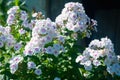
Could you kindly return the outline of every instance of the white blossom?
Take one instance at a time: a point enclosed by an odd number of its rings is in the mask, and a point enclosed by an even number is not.
[[[28,69],[35,69],[36,68],[36,64],[33,62],[31,61],[27,63]]]
[[[37,13],[33,13],[32,16],[32,17],[36,17],[37,15]]]
[[[28,16],[29,15],[25,12],[27,11],[21,11],[20,14],[20,16],[21,14],[20,19],[23,21],[27,20]]]
[[[101,64],[102,63],[98,60],[93,60],[93,65],[96,66],[100,66]]]
[[[20,55],[18,55],[12,58],[11,59],[9,62],[11,64],[16,63],[17,64],[23,60],[23,57]]]
[[[41,75],[42,73],[41,69],[37,69],[33,72],[37,75]]]
[[[22,44],[20,43],[16,43],[14,46],[14,50],[19,50],[22,46]]]
[[[19,31],[19,34],[22,35],[26,33],[26,32],[22,27]]]
[[[13,75],[17,70],[18,68],[18,64],[14,63],[10,65],[10,71]]]
[[[8,14],[7,23],[9,25],[11,25],[15,23],[15,15],[14,14],[10,14],[9,16]]]
[[[79,55],[76,59],[76,63],[80,62],[84,57],[81,55]]]

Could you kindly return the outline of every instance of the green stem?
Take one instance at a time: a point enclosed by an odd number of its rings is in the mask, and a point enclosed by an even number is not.
[[[19,4],[19,0],[15,0],[15,6],[18,6]]]

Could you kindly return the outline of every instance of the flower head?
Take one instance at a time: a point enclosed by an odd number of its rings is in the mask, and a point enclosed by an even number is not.
[[[19,8],[19,6],[14,6],[8,10],[7,13],[8,14],[15,14]]]
[[[41,75],[42,73],[41,69],[37,69],[33,72],[37,75]]]
[[[18,55],[14,57],[9,61],[10,65],[10,71],[13,75],[18,69],[18,67],[19,63],[23,60],[23,57],[19,55]]]
[[[28,69],[35,69],[36,68],[36,64],[35,63],[31,61],[32,62],[29,62],[27,63]]]
[[[91,23],[90,19],[86,14],[84,8],[81,3],[75,2],[68,2],[70,3],[66,3],[65,6],[62,11],[60,15],[57,16],[55,21],[59,27],[60,26],[64,31],[64,29],[68,29],[70,31],[77,32],[86,33],[86,35],[90,35],[90,30],[89,28],[88,30],[89,26],[94,26],[95,24],[96,23],[93,19],[92,22],[93,20],[94,24],[92,23]],[[95,28],[93,27],[92,27],[93,29]]]

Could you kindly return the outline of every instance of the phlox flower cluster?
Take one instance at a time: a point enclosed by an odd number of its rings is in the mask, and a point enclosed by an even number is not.
[[[6,27],[0,26],[0,48],[5,47],[3,46],[8,47],[9,47],[9,48],[14,46],[15,42],[16,42],[14,38],[10,33],[11,28],[10,27]]]
[[[18,6],[14,6],[8,10],[7,13],[8,14],[7,23],[9,25],[15,24],[15,15],[17,12],[19,8]]]
[[[76,3],[74,2],[68,2],[70,3],[66,3],[65,6],[65,7],[62,11],[60,15],[56,17],[56,20],[55,20],[58,26],[60,26],[60,28],[65,29],[66,28],[71,31],[75,32],[79,32],[83,33],[84,31],[89,37],[90,33],[90,32],[88,28],[90,27],[91,21],[95,23],[91,26],[96,25],[96,21],[94,20],[90,20],[90,19],[86,14],[83,6],[81,6],[83,5],[77,2]]]
[[[28,20],[28,15],[26,11],[22,10],[20,10],[19,6],[13,6],[13,7],[9,9],[7,13],[8,15],[7,21],[7,25],[10,26],[14,24],[14,25],[18,23],[20,21],[22,21],[22,26],[26,28],[32,29],[33,27],[33,22],[31,21],[30,23]]]
[[[56,24],[49,19],[45,19],[41,20],[37,20],[35,26],[32,30],[32,37],[30,41],[30,43],[29,41],[25,47],[25,49],[24,53],[27,57],[27,55],[31,56],[37,53],[41,53],[39,52],[43,53],[52,54],[56,56],[58,56],[61,50],[65,48],[61,45],[64,43],[64,37],[59,34],[59,32],[57,32],[57,29]],[[51,43],[54,45],[47,46],[45,45],[49,43]]]
[[[9,61],[10,65],[10,72],[13,74],[15,74],[15,71],[16,73],[19,68],[20,67],[19,64],[22,63],[23,59],[24,58],[20,55],[18,55],[16,56],[10,59],[12,60]],[[34,73],[37,75],[41,75],[42,73],[41,69],[38,69],[35,63],[31,61],[30,60],[27,64],[28,71],[29,70],[34,70]]]
[[[18,55],[14,57],[9,61],[10,65],[10,71],[13,75],[18,69],[19,64],[23,59],[23,57],[19,55]]]
[[[41,69],[37,69],[37,68],[36,64],[32,61],[29,61],[27,64],[27,66],[29,70],[33,69],[35,74],[37,75],[41,75],[42,73]]]
[[[15,39],[11,33],[10,34],[11,28],[11,27],[6,26],[8,27],[4,27],[0,26],[0,48],[6,47],[9,48],[15,47],[14,48],[15,51],[19,50],[22,46],[22,44],[21,43],[17,43]]]
[[[96,39],[92,41],[91,42],[89,45],[89,47],[84,50],[82,55],[79,55],[76,59],[77,64],[79,62],[82,66],[83,64],[85,69],[90,71],[90,69],[91,71],[93,67],[96,67],[104,65],[107,67],[107,71],[111,74],[115,74],[119,76],[120,76],[120,62],[117,56],[115,55],[113,43],[112,44],[111,40],[106,37],[107,38],[101,38],[101,40],[98,40]]]

